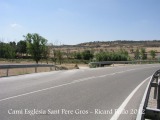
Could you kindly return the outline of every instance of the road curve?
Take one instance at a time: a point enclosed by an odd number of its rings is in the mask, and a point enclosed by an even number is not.
[[[63,71],[50,72],[46,73],[38,73],[27,75],[14,76],[10,77],[0,78],[0,120],[111,120],[134,120],[136,117],[138,108],[142,98],[150,76],[157,70],[159,69],[160,65],[158,64],[153,64],[151,65],[138,65],[115,67],[111,67],[92,69],[73,70]],[[123,108],[123,111],[118,115],[114,111],[119,108]]]

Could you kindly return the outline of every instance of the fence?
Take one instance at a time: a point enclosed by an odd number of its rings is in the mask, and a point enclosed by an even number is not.
[[[134,61],[105,61],[95,62],[91,62],[89,63],[90,67],[103,67],[105,65],[120,64],[145,64],[149,63],[147,64],[154,63],[159,63],[160,61],[156,60],[138,60]]]
[[[139,110],[137,117],[137,119],[135,120],[142,120],[149,119],[156,120],[160,120],[160,79],[159,81],[160,75],[160,70],[159,70],[155,72],[152,76],[149,82],[144,95],[142,101],[140,105]],[[151,88],[154,88],[154,94],[153,99],[156,99],[157,103],[157,104],[156,108],[152,108],[148,107],[148,104],[151,91]]]
[[[53,70],[53,66],[54,67],[56,71],[56,69],[60,69],[60,68],[54,65],[50,64],[7,64],[3,65],[0,65],[0,69],[6,69],[6,76],[9,76],[9,69],[20,68],[35,68],[35,74],[37,72],[37,68],[40,67],[50,67],[50,71]]]

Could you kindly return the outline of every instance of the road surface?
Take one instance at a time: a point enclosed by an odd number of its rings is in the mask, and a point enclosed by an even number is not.
[[[151,65],[137,65],[129,66],[113,67],[86,69],[79,70],[57,71],[45,73],[38,73],[27,75],[14,76],[10,77],[0,78],[0,120],[117,120],[135,120],[138,110],[141,101],[148,82],[150,77],[154,72],[160,68],[160,64],[153,64]]]

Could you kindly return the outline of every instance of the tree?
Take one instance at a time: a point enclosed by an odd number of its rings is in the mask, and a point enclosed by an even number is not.
[[[15,58],[16,54],[16,50],[15,47],[14,47],[10,44],[6,44],[5,47],[5,58],[10,59],[11,59]]]
[[[145,48],[141,48],[140,53],[141,59],[143,60],[147,59],[147,56]]]
[[[15,58],[16,54],[16,43],[14,42],[6,43],[0,42],[0,58],[4,58],[11,59]]]
[[[27,43],[27,48],[28,52],[33,58],[36,62],[38,65],[39,60],[42,58],[47,42],[47,40],[38,34],[36,33],[33,34],[29,33],[25,36],[24,37]]]
[[[134,51],[134,49],[132,47],[130,50],[130,53],[133,53]]]
[[[137,48],[134,54],[134,58],[137,60],[140,59],[140,53],[138,48]]]
[[[9,42],[9,45],[15,48],[16,50],[17,45],[16,47],[16,42],[14,40],[13,42]]]
[[[4,43],[0,41],[0,58],[5,58],[5,52],[6,54],[5,47],[5,43]]]
[[[152,57],[152,59],[154,59],[156,55],[156,51],[155,50],[151,50],[150,53],[150,54]]]
[[[122,55],[128,56],[128,51],[127,51],[124,49],[120,49],[119,54],[124,54]]]
[[[48,46],[45,46],[43,52],[43,57],[46,61],[48,65],[48,59],[50,55],[50,50]]]
[[[79,51],[78,53],[75,53],[74,56],[75,59],[82,59],[82,55]]]
[[[68,60],[70,58],[71,52],[70,54],[70,50],[71,49],[67,48],[66,55]]]
[[[60,65],[61,65],[63,56],[61,51],[59,50],[57,50],[56,53],[57,60],[58,60]]]
[[[56,51],[57,50],[53,49],[53,54],[51,58],[51,59],[55,64],[56,65],[57,58],[56,57]]]
[[[24,55],[27,51],[27,46],[26,41],[20,40],[17,44],[17,52],[21,54],[21,57],[23,53]]]
[[[93,58],[93,53],[90,52],[90,50],[86,50],[82,52],[82,58],[85,60],[89,60]]]

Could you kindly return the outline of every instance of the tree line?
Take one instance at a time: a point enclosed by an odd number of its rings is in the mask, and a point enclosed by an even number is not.
[[[7,43],[1,42],[0,43],[0,58],[12,59],[19,58],[23,58],[21,57],[25,56],[25,58],[33,58],[36,62],[37,64],[39,60],[43,58],[46,58],[48,50],[47,44],[47,40],[38,34],[36,33],[33,34],[29,33],[25,36],[23,36],[24,38],[24,40],[20,40],[20,41],[16,43],[15,41]]]
[[[36,33],[30,34],[32,33],[28,33],[28,34],[23,36],[25,40],[21,40],[18,42],[17,43],[13,41],[14,42],[5,43],[1,41],[0,42],[0,58],[10,59],[21,58],[31,58],[36,61],[37,64],[41,59],[45,59],[47,63],[49,59],[56,63],[58,60],[60,64],[61,64],[64,58],[65,53],[67,57],[67,59],[72,59],[68,57],[71,56],[69,52],[70,51],[63,52],[59,49],[50,49],[50,48],[47,44],[48,40]],[[97,53],[90,50],[85,50],[81,52],[75,52],[73,55],[72,53],[72,58],[76,60],[98,61],[123,61],[132,60],[132,59],[129,55],[128,51],[127,51],[124,49],[120,49],[120,50],[116,52],[114,51],[103,51],[97,52]],[[132,53],[134,53],[134,59],[137,60],[143,60],[147,59],[147,56],[145,48],[138,48],[135,50],[131,50]],[[151,49],[150,54],[152,57],[152,59],[155,59],[156,53],[156,51]],[[54,54],[52,55],[51,56],[51,51]]]
[[[139,60],[146,60],[148,57],[146,51],[146,49],[144,48],[137,49],[139,48],[137,48],[134,53],[134,59]],[[151,50],[149,52],[151,57],[153,58],[151,59],[155,59],[156,54],[156,50]]]

